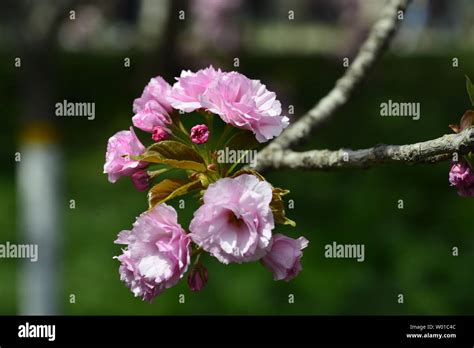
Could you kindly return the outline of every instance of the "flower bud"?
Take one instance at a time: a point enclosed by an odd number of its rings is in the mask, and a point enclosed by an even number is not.
[[[150,179],[150,178],[146,170],[140,170],[131,175],[131,177],[133,184],[138,191],[144,191],[149,187]]]
[[[169,132],[163,127],[158,126],[153,129],[152,138],[155,142],[159,142],[164,140],[168,138],[169,136]]]
[[[449,174],[449,181],[451,185],[456,187],[458,192],[459,196],[466,197],[474,197],[474,173],[468,162],[464,160],[461,160],[452,164]]]
[[[188,285],[191,291],[197,292],[202,290],[206,284],[208,280],[208,273],[207,268],[202,265],[203,264],[199,264],[194,267],[191,270],[188,275]]]
[[[191,128],[190,137],[193,143],[198,144],[202,144],[207,142],[209,137],[209,131],[207,126],[203,124],[201,124],[195,126]]]

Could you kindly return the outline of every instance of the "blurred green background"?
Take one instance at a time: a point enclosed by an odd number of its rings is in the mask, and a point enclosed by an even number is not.
[[[325,172],[282,171],[268,173],[266,177],[274,185],[292,190],[286,198],[294,200],[294,209],[287,209],[287,215],[298,223],[295,229],[278,226],[275,230],[296,237],[304,235],[310,242],[302,260],[303,270],[292,282],[274,282],[270,273],[257,263],[224,265],[206,254],[203,260],[209,271],[209,283],[201,293],[191,293],[184,280],[165,292],[150,304],[135,298],[119,279],[118,262],[112,258],[120,253],[120,246],[113,243],[119,230],[130,229],[136,217],[147,208],[146,194],[137,192],[126,177],[111,185],[102,172],[107,140],[113,133],[131,126],[132,103],[152,76],[165,75],[170,83],[172,74],[149,65],[150,55],[138,49],[131,48],[121,52],[72,52],[60,50],[54,52],[57,83],[53,100],[92,101],[96,102],[96,118],[89,122],[86,117],[52,119],[60,134],[64,174],[61,199],[63,251],[60,263],[62,284],[59,301],[61,312],[69,315],[98,314],[255,314],[259,315],[302,314],[474,314],[472,263],[474,259],[473,214],[474,200],[460,198],[448,182],[449,163],[416,166],[384,165],[365,170],[356,169]],[[464,83],[464,74],[474,75],[473,50],[463,45],[439,51],[400,55],[393,51],[384,56],[351,100],[326,127],[300,148],[365,148],[379,143],[402,144],[432,139],[450,132],[448,124],[457,122],[469,105]],[[308,109],[332,87],[335,80],[345,71],[340,57],[321,53],[307,54],[295,53],[275,54],[243,51],[238,54],[240,64],[239,71],[250,77],[262,80],[282,101],[284,110],[294,104],[296,117]],[[0,104],[2,109],[0,187],[0,242],[18,241],[17,203],[14,154],[19,146],[18,136],[24,124],[20,122],[21,102],[17,95],[19,78],[28,78],[12,68],[13,52],[6,50],[0,54]],[[0,263],[0,314],[15,314],[18,310],[18,277],[21,261],[2,259]],[[406,117],[380,118],[380,103],[388,101],[420,102],[422,119],[416,121]],[[324,257],[324,246],[333,242],[365,244],[365,261],[360,263],[352,259],[328,259]],[[201,68],[211,63],[226,70],[234,70],[232,55],[216,54],[211,61],[202,60]],[[181,223],[186,227],[198,204],[186,195],[186,209],[177,209]],[[123,69],[123,57],[131,57],[131,68]],[[147,134],[136,131],[143,142],[148,143]],[[178,303],[178,294],[185,294],[185,304]],[[404,294],[404,304],[397,303],[397,294]],[[459,247],[459,257],[452,256],[453,246]],[[76,209],[69,209],[69,199],[75,199]],[[452,66],[452,57],[459,58],[459,67]],[[295,294],[295,303],[288,303],[288,294]],[[404,209],[397,208],[399,198],[404,201]],[[70,294],[76,295],[75,304],[69,301]],[[154,62],[159,66],[161,57],[157,55]]]

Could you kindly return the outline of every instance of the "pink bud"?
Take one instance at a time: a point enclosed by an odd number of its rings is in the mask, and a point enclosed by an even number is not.
[[[451,185],[456,187],[459,195],[463,197],[474,197],[474,173],[468,162],[462,159],[458,162],[453,162],[449,174],[449,181]]]
[[[169,136],[169,132],[163,127],[157,126],[153,128],[152,138],[155,142],[159,142],[164,140],[168,138]]]
[[[140,170],[131,175],[131,177],[132,181],[135,187],[138,191],[145,191],[148,187],[150,182],[150,178],[146,170]]]
[[[191,269],[190,273],[188,275],[188,285],[191,291],[197,292],[202,290],[206,284],[208,280],[208,273],[207,268],[200,264],[195,267]]]
[[[206,143],[208,141],[209,135],[209,131],[207,126],[203,124],[199,125],[197,125],[191,128],[190,136],[193,143],[200,144]]]

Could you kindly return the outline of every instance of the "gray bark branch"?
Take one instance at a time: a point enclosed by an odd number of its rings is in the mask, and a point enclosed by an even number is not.
[[[474,126],[456,134],[448,134],[435,139],[417,143],[405,145],[388,145],[380,144],[370,148],[357,150],[341,149],[333,151],[329,150],[314,150],[303,152],[297,152],[289,150],[278,150],[273,153],[271,162],[267,164],[268,168],[281,169],[324,170],[328,170],[340,168],[366,168],[383,163],[399,163],[408,164],[435,163],[443,161],[451,160],[453,153],[464,154],[474,150]]]
[[[345,105],[356,88],[364,79],[386,48],[394,35],[399,24],[398,15],[399,11],[405,11],[410,0],[391,0],[383,10],[380,17],[373,26],[366,40],[361,47],[355,59],[354,59],[345,73],[336,83],[332,90],[324,97],[310,110],[294,123],[287,128],[282,134],[259,152],[257,162],[259,163],[257,170],[265,170],[267,166],[272,160],[273,152],[289,148],[299,143],[306,138],[310,136],[311,132],[318,128],[328,121],[343,105]]]

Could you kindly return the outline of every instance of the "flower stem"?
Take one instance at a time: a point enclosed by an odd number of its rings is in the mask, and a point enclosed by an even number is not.
[[[223,132],[220,137],[216,145],[216,149],[219,149],[219,147],[222,142],[228,134],[233,128],[233,127],[228,124],[226,124],[226,125]]]
[[[199,259],[200,255],[203,251],[203,248],[201,247],[199,247],[193,251],[191,255],[191,257],[192,257],[196,256],[197,260]]]
[[[232,172],[244,157],[245,156],[246,156],[248,149],[236,162],[232,165],[226,173],[225,176],[226,178],[231,172],[232,174]]]

